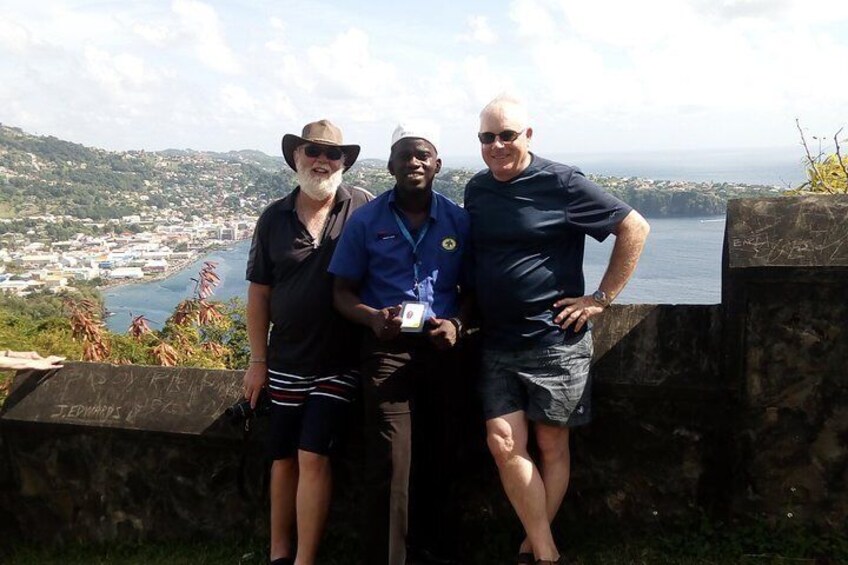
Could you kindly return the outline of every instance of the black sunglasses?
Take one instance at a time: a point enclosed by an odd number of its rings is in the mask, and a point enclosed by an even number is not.
[[[495,140],[499,138],[504,143],[510,143],[514,141],[527,130],[526,128],[519,131],[509,130],[505,130],[499,133],[483,132],[478,133],[478,139],[482,144],[487,145],[495,142]]]
[[[304,152],[307,157],[313,158],[317,158],[323,154],[330,160],[335,161],[341,159],[343,156],[343,152],[340,148],[315,145],[305,145]]]

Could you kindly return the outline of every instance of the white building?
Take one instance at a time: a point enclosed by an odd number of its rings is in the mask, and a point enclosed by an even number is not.
[[[141,279],[144,275],[143,270],[139,267],[120,267],[110,270],[108,277],[114,279]]]
[[[78,267],[80,268],[67,269],[65,273],[72,276],[75,280],[89,281],[101,276],[101,272],[98,268],[86,267]]]
[[[156,260],[150,260],[145,263],[142,268],[144,272],[149,273],[161,273],[166,271],[168,267],[168,262],[163,259],[158,259]]]
[[[68,279],[65,277],[52,276],[44,279],[44,283],[45,287],[49,289],[54,290],[67,287]]]
[[[34,281],[14,280],[8,280],[0,282],[0,292],[4,292],[22,296],[27,294],[42,284]]]
[[[41,266],[46,266],[58,263],[59,257],[57,254],[42,254],[36,255],[32,255],[23,255],[16,260],[17,265],[22,266],[30,266],[34,267]]]
[[[80,262],[78,258],[70,255],[63,255],[60,259],[59,263],[63,266],[69,268],[73,268],[78,266]]]
[[[172,252],[170,248],[166,247],[162,247],[158,249],[153,251],[148,251],[141,254],[142,258],[153,260],[159,260],[166,259],[171,256]]]

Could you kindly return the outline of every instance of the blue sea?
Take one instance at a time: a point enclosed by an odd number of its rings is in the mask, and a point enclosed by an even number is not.
[[[623,303],[675,303],[708,304],[720,302],[721,253],[725,221],[722,217],[651,219],[652,232],[634,276],[617,301]],[[215,261],[221,281],[215,292],[214,298],[220,300],[246,296],[245,267],[250,241],[242,241],[229,249],[215,251],[182,271],[164,280],[117,287],[104,292],[107,310],[112,314],[106,321],[110,330],[125,332],[133,315],[144,314],[155,328],[160,328],[178,303],[193,294],[196,277],[204,260]],[[587,289],[594,289],[602,277],[615,239],[611,237],[602,244],[587,238],[584,272]]]

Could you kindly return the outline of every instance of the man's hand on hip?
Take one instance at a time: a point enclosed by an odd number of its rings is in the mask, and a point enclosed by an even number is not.
[[[595,316],[603,311],[604,307],[597,302],[593,297],[588,295],[576,298],[562,298],[554,303],[554,309],[563,308],[554,318],[554,323],[558,325],[564,330],[573,324],[573,331],[579,332],[588,321]]]

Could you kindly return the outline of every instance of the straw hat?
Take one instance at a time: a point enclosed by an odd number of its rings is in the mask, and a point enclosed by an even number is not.
[[[301,136],[286,134],[282,139],[282,152],[286,162],[295,171],[294,151],[301,145],[307,143],[319,145],[339,147],[344,155],[344,171],[348,170],[355,162],[360,152],[360,145],[343,145],[342,131],[328,120],[323,119],[308,124],[303,128]]]

